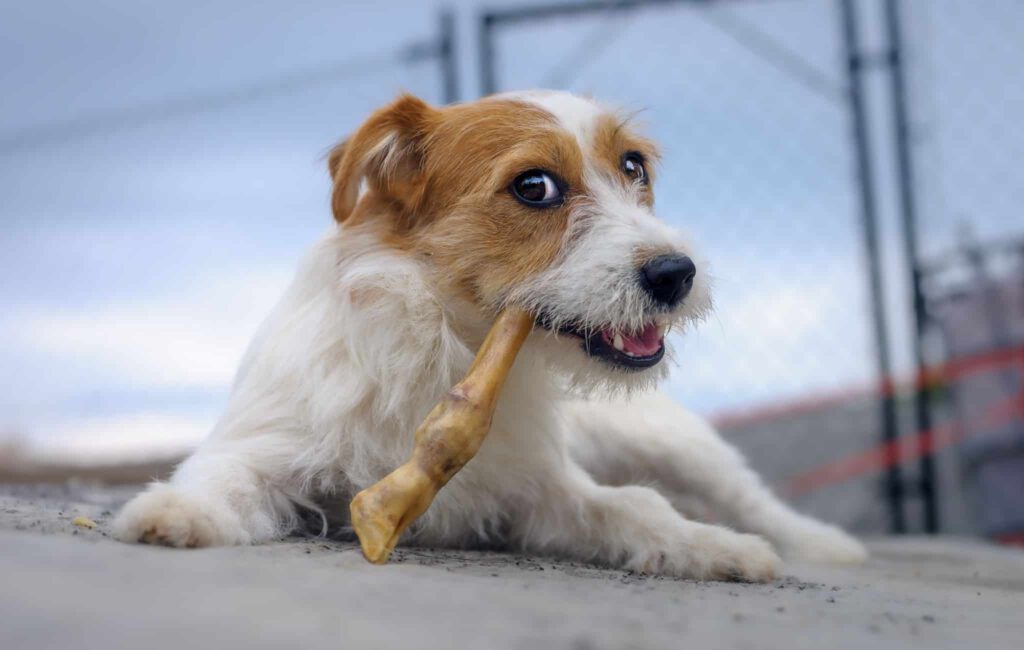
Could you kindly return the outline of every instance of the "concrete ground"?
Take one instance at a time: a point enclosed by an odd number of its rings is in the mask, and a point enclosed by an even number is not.
[[[119,544],[106,537],[112,513],[131,490],[81,487],[0,486],[0,648],[15,650],[43,648],[312,648],[523,649],[672,648],[950,648],[975,650],[1021,648],[1024,641],[1024,553],[959,539],[892,539],[871,542],[872,560],[860,568],[831,568],[789,565],[783,578],[767,585],[708,583],[650,577],[539,558],[498,553],[400,549],[389,566],[368,565],[354,544],[301,538],[265,546],[184,551]],[[99,526],[92,530],[71,523],[77,516],[91,517]]]

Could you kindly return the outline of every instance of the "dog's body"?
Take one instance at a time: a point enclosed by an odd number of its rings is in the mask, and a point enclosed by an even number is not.
[[[495,543],[620,567],[700,578],[771,579],[780,563],[770,543],[789,556],[820,561],[853,562],[865,557],[861,544],[835,528],[799,515],[775,498],[735,451],[702,421],[649,388],[664,372],[664,330],[700,317],[709,307],[709,287],[687,244],[654,217],[648,171],[654,148],[595,102],[560,93],[527,93],[436,110],[409,96],[378,112],[330,157],[337,227],[316,245],[251,346],[236,379],[228,409],[204,445],[178,468],[170,482],[154,484],[122,510],[114,526],[119,539],[182,546],[257,543],[281,537],[300,526],[299,511],[343,512],[351,497],[408,459],[413,432],[438,399],[463,375],[498,308],[514,303],[536,313],[538,325],[519,355],[502,392],[489,436],[475,458],[451,481],[405,539],[419,544],[449,546]],[[694,508],[713,511],[724,523],[768,539],[690,520],[679,513]]]

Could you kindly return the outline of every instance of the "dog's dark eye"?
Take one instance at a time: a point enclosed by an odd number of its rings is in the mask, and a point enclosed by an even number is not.
[[[637,153],[627,153],[622,160],[622,169],[625,174],[633,180],[646,184],[648,180],[643,157]]]
[[[530,170],[516,177],[510,188],[513,195],[521,202],[532,207],[550,207],[560,204],[563,199],[562,191],[551,175],[541,170]]]

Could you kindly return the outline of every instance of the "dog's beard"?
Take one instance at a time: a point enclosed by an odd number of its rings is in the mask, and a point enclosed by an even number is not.
[[[672,358],[672,349],[666,340],[664,357],[657,365],[641,370],[622,368],[599,358],[589,356],[583,348],[584,342],[576,336],[544,330],[537,330],[524,352],[535,356],[537,362],[544,364],[547,370],[557,377],[561,387],[573,396],[585,398],[609,397],[633,394],[651,390],[667,377]]]

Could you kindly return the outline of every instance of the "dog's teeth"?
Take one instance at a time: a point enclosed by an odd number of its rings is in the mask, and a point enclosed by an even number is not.
[[[617,331],[614,336],[613,343],[615,349],[621,352],[624,351],[624,343],[621,335]]]
[[[658,326],[658,334],[660,338],[663,338],[668,331],[670,325],[663,323]]]

